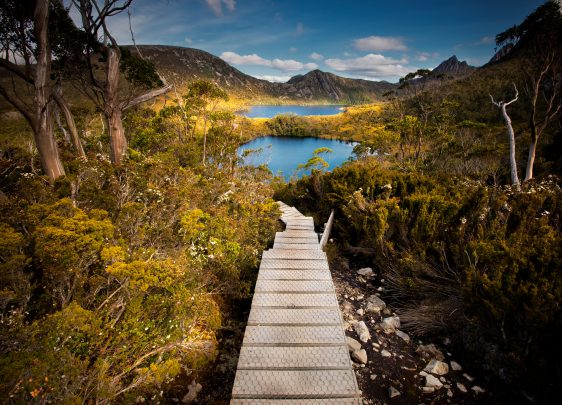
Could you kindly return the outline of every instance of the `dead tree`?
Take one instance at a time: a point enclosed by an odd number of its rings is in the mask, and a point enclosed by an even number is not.
[[[520,183],[517,172],[517,167],[515,147],[515,137],[513,128],[511,120],[507,112],[506,108],[510,105],[518,100],[519,93],[518,92],[517,87],[513,84],[515,91],[515,96],[512,100],[508,102],[500,101],[496,102],[491,94],[490,95],[491,100],[493,104],[497,106],[501,110],[505,123],[508,132],[509,144],[510,163],[511,175],[511,181],[518,191],[520,190]]]

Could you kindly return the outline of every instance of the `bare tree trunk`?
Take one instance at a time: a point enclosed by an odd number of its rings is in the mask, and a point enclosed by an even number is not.
[[[50,77],[50,51],[48,45],[48,39],[47,35],[49,4],[49,0],[37,0],[34,16],[35,32],[38,44],[38,53],[36,65],[35,86],[35,113],[34,132],[35,142],[41,159],[42,167],[45,173],[52,181],[65,174],[63,166],[60,159],[53,130],[53,121],[52,106],[50,102],[50,88],[49,83]]]
[[[86,157],[83,147],[79,137],[77,127],[72,113],[66,101],[62,96],[62,88],[58,84],[54,94],[54,98],[56,102],[58,107],[64,115],[66,123],[68,128],[70,140],[78,156],[85,159]]]
[[[513,128],[511,120],[506,110],[506,104],[503,104],[501,108],[508,132],[509,142],[510,163],[511,173],[511,179],[513,186],[514,184],[519,191],[520,186],[520,182],[518,177],[517,170],[516,154],[515,145],[515,137]]]
[[[203,133],[204,131],[203,150],[203,159],[202,161],[204,167],[206,163],[206,147],[207,129],[207,115],[205,112],[204,117],[204,126]]]
[[[531,143],[530,143],[529,147],[528,162],[527,160],[526,172],[524,181],[527,181],[533,178],[533,170],[536,153],[537,141],[536,137],[532,137]]]
[[[107,80],[105,94],[105,109],[104,113],[108,124],[108,130],[110,142],[110,156],[111,162],[117,166],[121,165],[127,148],[127,141],[122,122],[122,112],[118,95],[120,52],[116,46],[107,47],[108,53]]]
[[[511,176],[511,181],[518,191],[520,190],[520,183],[517,172],[517,166],[515,148],[515,137],[513,128],[511,120],[506,110],[507,106],[517,101],[518,99],[518,91],[514,83],[513,85],[516,93],[514,99],[508,102],[500,101],[496,103],[490,93],[490,96],[492,103],[501,109],[508,133],[509,145],[510,162]]]

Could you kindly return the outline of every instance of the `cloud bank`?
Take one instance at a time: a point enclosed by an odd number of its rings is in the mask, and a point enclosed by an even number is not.
[[[361,57],[346,59],[342,59],[334,58],[325,60],[325,64],[329,67],[338,72],[342,72],[356,76],[360,76],[373,79],[390,78],[400,77],[415,69],[403,66],[408,63],[408,59],[397,59],[386,57],[383,55],[371,53]]]
[[[305,69],[309,70],[318,68],[318,65],[314,63],[304,63],[290,59],[275,59],[271,60],[263,58],[256,54],[244,55],[240,55],[234,52],[223,52],[220,57],[225,61],[232,64],[241,65],[256,65],[270,67],[285,72],[292,72]]]
[[[392,50],[405,51],[407,48],[401,39],[397,37],[368,36],[370,37],[361,38],[354,40],[354,46],[358,49],[364,51],[388,51]]]

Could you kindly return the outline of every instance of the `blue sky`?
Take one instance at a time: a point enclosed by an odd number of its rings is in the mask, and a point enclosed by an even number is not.
[[[302,74],[316,68],[346,77],[394,81],[409,72],[421,68],[433,68],[453,54],[472,65],[478,66],[487,62],[494,53],[494,35],[519,22],[541,4],[543,0],[428,0],[424,2],[405,0],[384,1],[372,0],[352,1],[318,0],[134,0],[131,12],[131,21],[137,44],[162,44],[198,48],[219,56],[243,72],[253,76],[274,81],[284,81],[297,74]],[[111,29],[122,44],[131,44],[128,15],[123,14],[112,18]]]

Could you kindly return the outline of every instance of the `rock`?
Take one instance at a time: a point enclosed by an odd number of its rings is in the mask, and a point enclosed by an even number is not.
[[[439,377],[439,380],[444,384],[448,383],[447,382],[446,378],[444,377]]]
[[[366,302],[365,311],[368,313],[374,313],[378,315],[382,310],[386,308],[386,306],[385,302],[375,295],[372,295],[367,298]]]
[[[352,358],[361,364],[366,364],[368,359],[367,356],[366,350],[362,349],[358,350],[356,350],[352,352]]]
[[[466,379],[470,382],[474,381],[475,378],[471,376],[466,373],[465,374],[464,372],[463,377]]]
[[[377,378],[377,375],[375,374],[371,374],[370,376],[370,380],[373,381]]]
[[[364,314],[364,310],[361,308],[356,311],[356,312],[358,316],[363,316]]]
[[[373,342],[372,345],[373,347],[378,349],[380,348],[380,344],[375,342]]]
[[[194,402],[197,398],[198,393],[202,390],[202,386],[194,380],[193,380],[191,384],[188,386],[188,390],[187,394],[183,397],[182,402],[186,404],[190,404]]]
[[[379,292],[385,291],[383,290],[385,289],[381,286],[382,287],[378,287],[377,290]]]
[[[460,391],[464,393],[467,393],[467,390],[465,386],[461,383],[457,382],[456,385],[459,390]]]
[[[396,335],[402,339],[407,343],[411,342],[410,341],[410,339],[409,335],[404,332],[400,330],[396,330]]]
[[[424,371],[437,375],[444,375],[448,373],[449,371],[449,366],[445,363],[441,361],[434,359],[432,359],[427,365],[424,370]]]
[[[348,301],[343,301],[342,306],[342,310],[344,313],[348,313],[352,311],[353,309],[353,308],[352,304]]]
[[[384,349],[380,352],[383,357],[390,357],[393,355],[390,352]]]
[[[358,295],[356,299],[359,301],[363,300],[364,299],[364,295],[360,294],[362,295]]]
[[[484,389],[478,386],[474,386],[470,389],[473,391],[477,394],[484,393],[485,391]]]
[[[357,274],[362,275],[360,276],[372,277],[374,274],[374,272],[372,268],[368,267],[364,268],[362,268],[358,270],[357,269]]]
[[[435,388],[433,387],[422,387],[422,392],[426,394],[433,393],[435,390]]]
[[[391,387],[388,388],[388,393],[390,398],[393,398],[397,396],[401,395],[400,391],[399,391],[395,388],[391,386]]]
[[[460,371],[462,370],[462,366],[458,363],[454,361],[450,361],[450,366],[453,371]]]
[[[400,320],[398,316],[391,316],[393,317],[383,318],[383,320],[377,325],[386,333],[391,333],[393,332],[400,327]]]
[[[351,352],[362,349],[361,348],[361,343],[357,341],[357,340],[350,337],[346,336],[346,341],[349,351]]]
[[[368,329],[364,321],[359,321],[354,324],[354,329],[358,336],[360,341],[365,342],[369,341],[371,337]]]
[[[444,385],[442,383],[439,379],[432,375],[428,375],[426,376],[425,377],[425,386],[427,387],[431,387],[439,389],[440,388]]]
[[[416,348],[416,353],[422,357],[428,359],[433,358],[440,361],[444,361],[446,359],[445,358],[442,352],[438,350],[434,344],[423,345],[421,344]]]
[[[425,377],[429,374],[428,373],[422,370],[419,374],[420,376]]]
[[[452,390],[448,389],[447,392],[447,396],[451,398],[453,397],[453,393]]]

